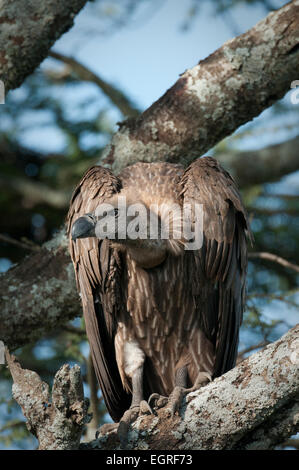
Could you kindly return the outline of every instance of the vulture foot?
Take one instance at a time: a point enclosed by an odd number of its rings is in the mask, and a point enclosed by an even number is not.
[[[130,407],[124,414],[121,419],[119,423],[106,423],[101,426],[96,432],[95,438],[97,438],[113,431],[117,430],[117,435],[121,443],[121,447],[126,447],[128,440],[128,434],[130,426],[140,415],[145,414],[153,414],[152,408],[150,406],[145,400],[142,400],[139,405],[135,405]]]
[[[131,424],[135,422],[138,416],[145,414],[153,414],[153,411],[148,402],[142,399],[139,405],[134,405],[129,408],[124,414],[118,424],[116,424],[117,430],[117,434],[121,444],[122,449],[127,446],[128,440],[128,434]]]
[[[172,417],[174,417],[175,413],[180,409],[182,402],[185,396],[189,393],[189,389],[180,386],[176,386],[173,390],[169,397],[166,409],[168,415]]]
[[[175,387],[169,397],[162,396],[157,393],[153,393],[149,398],[148,403],[152,406],[154,410],[164,408],[169,416],[173,417],[176,411],[178,411],[185,396],[190,390],[185,388],[181,386],[175,386]]]
[[[175,414],[177,410],[178,413],[184,399],[188,393],[194,392],[207,384],[212,381],[211,375],[206,372],[199,372],[197,377],[193,386],[189,388],[178,386],[175,387],[169,396],[167,408],[166,409],[169,414],[172,418]]]
[[[208,373],[204,372],[200,372],[198,375],[196,380],[193,386],[188,388],[176,385],[169,397],[167,405],[166,410],[169,416],[174,417],[175,413],[179,411],[183,401],[187,394],[197,390],[206,385],[211,381],[212,381],[212,377]]]

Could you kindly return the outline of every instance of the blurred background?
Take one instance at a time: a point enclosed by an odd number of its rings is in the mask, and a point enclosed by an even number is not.
[[[20,88],[10,93],[4,105],[0,105],[0,272],[3,273],[53,236],[64,223],[72,190],[86,169],[100,160],[101,152],[118,127],[117,123],[144,110],[162,95],[186,69],[194,66],[229,39],[246,31],[272,11],[287,2],[276,0],[120,0],[96,0],[88,3],[76,18],[74,28],[55,43],[51,54]],[[298,285],[298,272],[271,260],[249,258],[247,305],[240,340],[240,359],[279,337],[298,321],[299,290]],[[255,241],[251,250],[255,252],[269,252],[299,265],[299,230],[298,215],[299,171],[281,173],[278,180],[250,186],[242,184],[241,190],[250,218]],[[85,431],[85,439],[93,439],[95,427],[109,419],[95,381],[82,319],[78,319],[36,343],[19,349],[16,353],[24,367],[35,371],[51,385],[55,373],[63,363],[79,363],[84,377],[86,395],[90,397],[94,418]],[[219,158],[230,172],[230,156],[245,151],[257,151],[271,145],[292,140],[299,135],[299,104],[292,104],[291,93],[207,153]],[[37,444],[33,436],[27,431],[21,410],[11,397],[11,379],[4,366],[0,366],[0,449],[34,449]],[[282,448],[291,448],[289,441]],[[292,447],[299,444],[295,438]]]

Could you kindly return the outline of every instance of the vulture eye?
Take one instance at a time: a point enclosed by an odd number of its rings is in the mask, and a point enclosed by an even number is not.
[[[94,214],[90,213],[84,215],[89,218],[93,221],[95,222],[96,220],[96,216]]]

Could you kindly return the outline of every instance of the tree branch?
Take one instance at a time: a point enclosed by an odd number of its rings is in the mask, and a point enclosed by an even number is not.
[[[269,341],[265,340],[257,344],[254,344],[246,348],[245,348],[239,352],[238,353],[237,360],[237,364],[238,364],[244,360],[244,356],[250,352],[263,348],[269,344]]]
[[[248,254],[248,258],[252,258],[263,259],[269,260],[279,264],[285,267],[293,270],[299,273],[299,266],[295,265],[296,264],[291,263],[283,258],[271,253],[265,252],[252,252]]]
[[[49,0],[45,3],[38,0],[2,0],[0,10],[0,78],[4,83],[6,92],[21,85],[25,78],[47,57],[49,50],[57,39],[73,25],[74,17],[82,8],[85,4],[87,0],[66,0],[62,2],[55,0]]]
[[[53,189],[43,183],[37,181],[33,181],[28,178],[23,177],[11,176],[8,177],[0,176],[0,183],[2,187],[6,187],[11,190],[12,188],[15,192],[20,194],[28,200],[35,204],[46,203],[46,204],[59,209],[67,207],[69,203],[71,192],[61,190]]]
[[[76,289],[73,268],[67,249],[67,240],[63,230],[52,241],[47,243],[36,253],[25,258],[23,262],[12,268],[6,273],[1,275],[0,292],[0,338],[11,350],[41,338],[54,329],[81,314],[80,300]]]
[[[283,176],[298,170],[298,158],[299,136],[285,142],[254,151],[250,151],[223,153],[219,153],[216,157],[223,166],[227,168],[235,179],[239,187],[244,188],[250,186],[278,180]]]
[[[0,242],[4,242],[5,243],[14,245],[26,250],[28,250],[36,252],[40,250],[40,246],[35,244],[31,242],[27,243],[22,241],[16,240],[12,238],[11,237],[0,233]]]
[[[299,449],[299,439],[293,438],[291,438],[287,440],[282,444],[280,445],[285,448],[286,447],[293,447],[297,449],[298,451]]]
[[[208,150],[225,137],[229,135],[241,125],[252,119],[283,96],[290,88],[291,82],[299,77],[299,64],[298,34],[299,26],[299,0],[294,0],[275,12],[270,13],[267,17],[246,33],[227,42],[218,50],[194,67],[184,72],[176,83],[157,101],[136,120],[124,121],[103,153],[102,160],[117,173],[127,166],[137,161],[152,161],[163,160],[188,163]]]
[[[130,99],[122,92],[101,78],[85,66],[80,63],[75,59],[53,51],[49,55],[49,56],[60,61],[61,61],[71,67],[71,69],[75,72],[79,79],[95,83],[103,92],[110,100],[121,112],[124,116],[131,117],[137,117],[140,113],[138,109],[133,106]]]
[[[54,378],[52,390],[52,399],[50,400],[49,386],[41,380],[37,373],[22,368],[14,356],[11,356],[7,349],[6,354],[6,358],[13,380],[13,397],[21,407],[24,415],[27,420],[26,424],[28,429],[39,441],[39,450],[70,450],[78,448],[83,427],[90,419],[89,415],[87,414],[88,402],[84,397],[82,380],[80,372],[80,367],[76,365],[72,369],[66,364],[59,369]]]
[[[295,138],[277,145],[267,147],[263,149],[250,152],[224,153],[217,154],[217,158],[224,167],[228,169],[237,182],[239,187],[243,188],[255,184],[259,184],[276,180],[298,169],[298,155],[297,151],[299,144],[299,136]],[[12,189],[35,204],[45,203],[59,209],[68,208],[70,197],[70,192],[63,190],[53,189],[41,182],[22,177],[8,177],[0,176],[0,184],[8,189]],[[274,210],[267,209],[253,208],[255,212],[269,213],[270,215]],[[297,213],[296,209],[279,209],[279,212],[288,212],[292,215]],[[291,195],[275,195],[271,194],[271,197],[278,197],[291,199],[296,197]],[[28,152],[30,155],[30,150],[25,149],[21,149],[22,152]],[[4,151],[9,154],[9,147]],[[37,159],[39,154],[35,154]]]

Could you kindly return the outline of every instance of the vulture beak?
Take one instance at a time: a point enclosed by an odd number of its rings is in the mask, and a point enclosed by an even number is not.
[[[95,232],[96,222],[92,214],[86,214],[77,219],[72,226],[71,232],[71,236],[73,241],[79,238],[95,237],[96,236]]]

